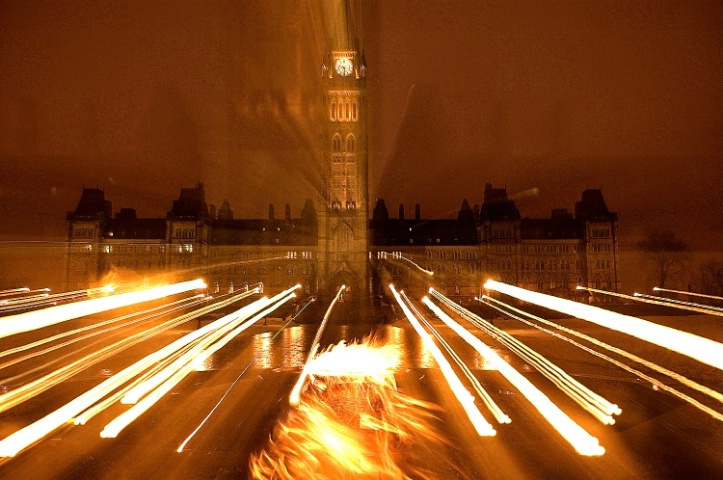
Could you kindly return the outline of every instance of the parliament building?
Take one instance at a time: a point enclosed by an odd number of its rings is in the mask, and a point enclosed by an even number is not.
[[[165,218],[138,218],[133,208],[113,212],[111,203],[100,189],[84,189],[75,211],[67,213],[67,246],[65,282],[66,289],[87,288],[105,280],[110,272],[132,271],[146,277],[171,274],[182,277],[203,277],[212,291],[239,289],[261,282],[272,294],[299,282],[309,295],[328,295],[345,284],[345,302],[381,298],[389,282],[420,296],[430,285],[462,303],[480,294],[483,283],[489,278],[558,296],[587,301],[589,293],[575,289],[579,285],[613,291],[620,291],[617,215],[608,210],[600,190],[584,190],[573,214],[564,209],[554,209],[548,219],[523,218],[505,189],[485,184],[481,205],[470,206],[464,199],[456,219],[423,219],[418,205],[409,217],[401,206],[395,218],[391,216],[383,200],[378,200],[369,215],[366,81],[367,65],[351,27],[350,12],[342,6],[335,11],[343,26],[329,40],[329,49],[320,62],[322,115],[318,199],[306,201],[298,216],[292,216],[289,204],[280,216],[270,205],[268,219],[236,219],[226,200],[218,209],[207,203],[203,185],[182,189]]]

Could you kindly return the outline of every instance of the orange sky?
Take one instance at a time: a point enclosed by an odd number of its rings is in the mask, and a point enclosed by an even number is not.
[[[507,186],[512,195],[536,187],[537,196],[521,196],[517,204],[523,216],[545,217],[554,206],[572,209],[583,188],[601,188],[610,209],[619,212],[622,241],[627,247],[652,226],[670,226],[699,251],[720,251],[723,230],[721,52],[723,44],[721,2],[522,1],[438,0],[424,4],[409,0],[376,0],[354,5],[368,68],[370,198],[383,197],[393,213],[402,201],[410,212],[420,202],[424,218],[452,216],[464,199],[480,204],[484,182]],[[0,236],[22,238],[63,237],[65,212],[74,208],[83,186],[103,187],[116,208],[134,206],[142,216],[163,216],[182,187],[205,181],[209,201],[218,205],[228,197],[236,216],[264,217],[270,203],[292,205],[292,214],[298,215],[306,197],[315,199],[318,131],[318,73],[325,38],[315,2],[289,2],[285,0],[118,2],[0,0],[0,215],[3,219]]]

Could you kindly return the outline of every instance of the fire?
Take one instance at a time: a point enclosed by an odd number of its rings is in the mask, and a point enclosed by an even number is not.
[[[413,399],[397,390],[394,375],[400,364],[400,353],[396,345],[375,346],[368,343],[347,344],[342,342],[313,357],[307,366],[310,381],[297,406],[290,409],[286,418],[276,423],[267,447],[250,458],[251,479],[383,479],[432,478],[413,465],[415,456],[420,452],[418,442],[438,443],[444,441],[432,426],[436,406]]]

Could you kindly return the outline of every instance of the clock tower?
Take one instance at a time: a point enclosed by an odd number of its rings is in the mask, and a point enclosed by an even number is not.
[[[352,29],[350,6],[346,0],[340,0],[328,6],[327,14],[330,51],[322,58],[321,71],[323,94],[320,175],[320,197],[318,254],[320,291],[331,295],[340,285],[346,285],[345,301],[357,302],[367,297],[369,292],[368,269],[368,175],[365,84],[366,68],[363,54],[359,50],[358,43]]]

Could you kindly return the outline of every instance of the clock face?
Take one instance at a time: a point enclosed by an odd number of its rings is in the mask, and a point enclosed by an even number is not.
[[[336,73],[343,76],[347,76],[351,74],[353,69],[353,65],[350,59],[346,58],[341,58],[336,61],[335,68]]]

